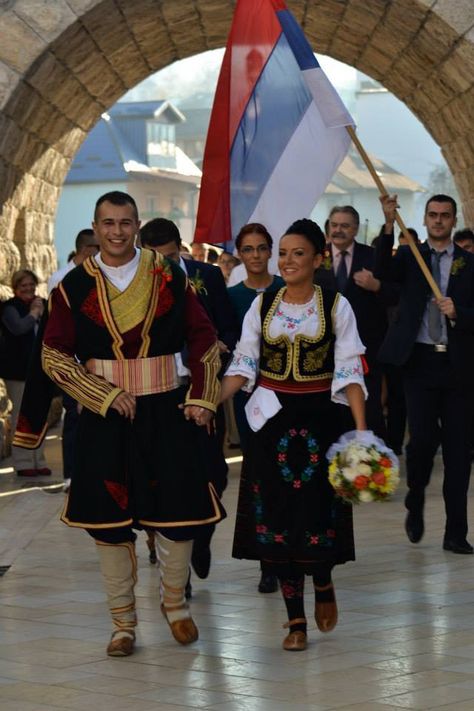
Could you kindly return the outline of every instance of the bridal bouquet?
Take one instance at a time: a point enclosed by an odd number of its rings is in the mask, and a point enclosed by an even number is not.
[[[399,482],[399,465],[397,456],[386,446],[384,442],[370,431],[353,431],[345,434],[334,444],[330,447],[326,455],[329,462],[329,480],[337,495],[345,501],[351,503],[362,503],[387,500],[396,489]]]

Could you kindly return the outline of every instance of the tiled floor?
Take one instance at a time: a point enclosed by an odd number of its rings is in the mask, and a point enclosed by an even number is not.
[[[376,711],[399,709],[440,709],[474,711],[474,558],[442,552],[443,511],[438,471],[431,486],[427,510],[427,534],[418,546],[409,545],[403,531],[402,490],[392,503],[365,505],[355,510],[358,561],[335,569],[341,621],[334,632],[324,637],[311,624],[309,648],[300,654],[281,650],[285,617],[279,594],[259,595],[256,591],[257,565],[231,559],[230,553],[239,464],[234,464],[225,500],[230,517],[219,527],[214,539],[212,572],[207,581],[194,581],[193,613],[201,634],[198,643],[184,649],[173,642],[159,611],[156,568],[148,563],[144,536],[139,539],[138,648],[133,657],[113,660],[104,654],[110,628],[94,547],[84,532],[69,529],[57,520],[64,494],[38,491],[0,497],[0,565],[12,565],[0,582],[0,707],[2,711],[51,711],[89,708],[104,711],[185,711],[210,708],[214,711],[291,711],[329,709]],[[13,474],[0,473],[0,492],[7,493],[18,486]],[[58,471],[58,440],[49,441],[48,456]],[[308,585],[307,614],[311,620],[312,600]],[[8,462],[0,462],[0,470],[8,468]]]

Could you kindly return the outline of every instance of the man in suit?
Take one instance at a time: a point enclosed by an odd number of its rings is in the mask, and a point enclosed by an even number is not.
[[[226,364],[229,356],[232,352],[238,337],[238,327],[221,270],[217,267],[192,259],[183,259],[180,254],[181,238],[178,227],[170,220],[163,218],[155,218],[144,225],[140,231],[140,239],[143,247],[155,250],[179,264],[195,288],[200,301],[206,310],[217,332],[219,349],[221,353],[222,371]],[[228,469],[223,453],[223,445],[225,429],[225,420],[222,405],[216,412],[216,436],[210,436],[204,431],[200,433],[201,442],[211,478],[219,495],[223,492],[227,483],[227,473]],[[215,526],[203,527],[194,541],[191,562],[198,577],[206,578],[209,572],[211,559],[210,542]],[[186,375],[185,354],[177,354],[179,375]]]
[[[385,437],[385,426],[381,404],[382,368],[376,357],[387,328],[387,307],[393,294],[393,288],[388,287],[373,275],[375,252],[373,248],[355,241],[360,221],[358,212],[351,206],[336,206],[331,210],[328,221],[328,246],[322,266],[315,272],[315,282],[323,287],[339,291],[347,298],[354,311],[360,336],[366,348],[366,357],[368,368],[366,379],[368,398],[366,406],[368,428],[380,436]],[[347,408],[341,407],[341,416],[351,417],[345,412]],[[349,419],[346,425],[347,429],[353,429],[353,424]]]
[[[429,482],[435,453],[441,440],[444,465],[443,493],[446,513],[443,549],[457,554],[473,554],[473,548],[467,541],[467,497],[470,475],[470,433],[474,406],[472,364],[474,356],[474,256],[455,245],[451,236],[456,223],[457,204],[450,196],[440,194],[432,196],[426,203],[424,222],[427,230],[427,241],[419,246],[419,250],[444,296],[436,301],[408,245],[400,247],[392,259],[393,235],[397,196],[385,196],[381,199],[386,222],[376,248],[376,273],[380,278],[392,279],[402,285],[398,314],[389,329],[379,354],[381,362],[403,366],[410,438],[406,452],[406,462],[408,491],[405,502],[408,513],[404,524],[410,542],[419,543],[424,533],[423,512],[426,486]]]

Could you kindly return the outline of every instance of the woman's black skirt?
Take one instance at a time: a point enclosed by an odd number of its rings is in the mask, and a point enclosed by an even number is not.
[[[328,480],[328,466],[325,456],[327,449],[341,434],[337,416],[337,408],[331,403],[329,393],[292,395],[277,393],[283,408],[258,432],[252,434],[243,464],[233,550],[233,557],[266,561],[268,572],[282,573],[286,568],[312,574],[321,563],[333,565],[355,559],[352,520],[352,507],[337,499]]]

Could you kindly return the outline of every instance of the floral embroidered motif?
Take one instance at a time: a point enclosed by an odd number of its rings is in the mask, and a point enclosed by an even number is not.
[[[155,314],[156,317],[159,317],[166,313],[170,310],[174,303],[174,298],[172,292],[168,287],[161,290],[161,283],[160,285],[160,292],[157,306]],[[166,281],[164,281],[165,286],[166,287]]]
[[[321,369],[327,357],[331,343],[327,341],[327,343],[306,353],[303,362],[303,369],[306,373],[315,372]],[[303,348],[310,348],[313,344],[303,342]]]
[[[316,533],[308,531],[305,531],[305,538],[307,547],[318,546],[324,546],[328,547],[333,546],[335,541],[336,535],[336,531],[333,529],[327,529],[325,533]]]
[[[263,522],[263,505],[259,482],[255,482],[252,486],[254,510],[255,513],[256,533],[257,542],[261,544],[275,544],[288,545],[288,531],[276,532],[269,529]]]
[[[345,379],[355,375],[359,376],[363,376],[363,368],[360,363],[357,365],[349,367],[343,366],[334,372],[334,379]]]
[[[270,348],[264,343],[262,350],[262,354],[266,361],[266,365],[269,370],[277,373],[281,373],[283,369],[283,353],[274,350]]]
[[[275,316],[280,320],[284,322],[283,327],[289,330],[293,330],[300,324],[308,319],[312,315],[315,313],[316,309],[313,304],[305,309],[302,314],[299,318],[292,317],[286,314],[282,308],[278,307],[275,312]]]
[[[299,430],[292,428],[279,441],[277,447],[277,464],[285,482],[292,483],[294,489],[300,489],[303,483],[310,481],[316,469],[319,465],[319,446],[315,438],[308,430],[303,428]],[[297,436],[301,437],[306,443],[309,456],[307,464],[303,470],[297,474],[288,467],[288,451],[290,443]]]
[[[122,510],[126,509],[128,505],[128,492],[127,487],[122,484],[108,480],[105,480],[104,482],[108,492]]]
[[[466,263],[464,257],[458,257],[457,259],[453,260],[451,267],[450,274],[454,276],[465,267]]]
[[[243,354],[238,353],[233,356],[230,368],[231,367],[235,367],[237,368],[241,367],[241,364],[250,368],[255,372],[257,371],[257,364],[256,360],[248,356]]]
[[[193,278],[189,277],[189,281],[193,286],[198,294],[203,294],[207,296],[208,292],[205,286],[205,283],[198,268]]]
[[[83,302],[81,306],[80,311],[91,320],[95,323],[100,326],[104,326],[105,324],[104,318],[99,304],[97,290],[94,286],[89,293],[87,297]]]

